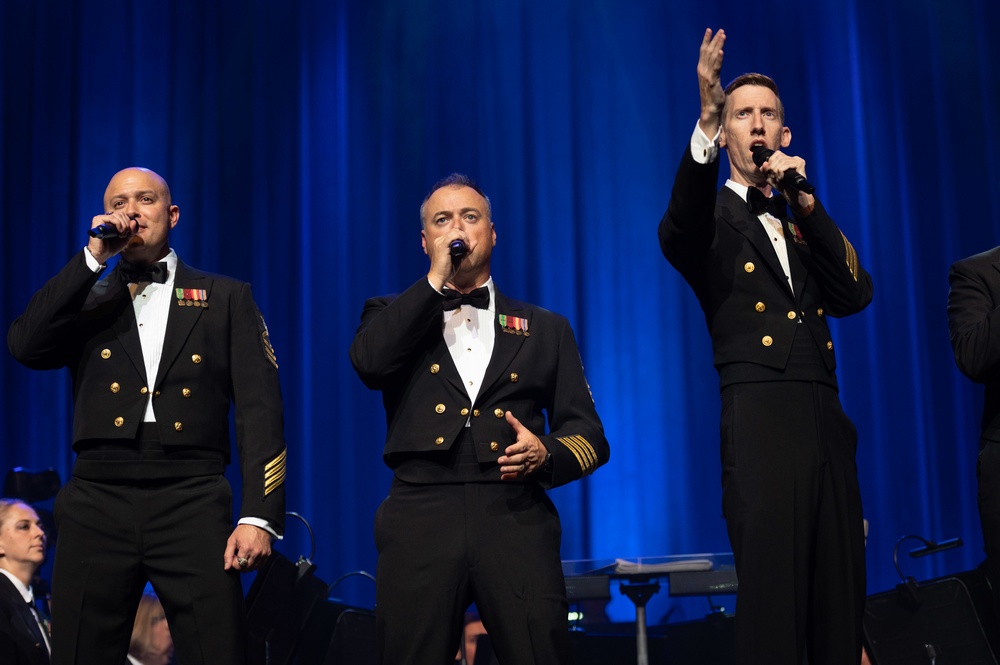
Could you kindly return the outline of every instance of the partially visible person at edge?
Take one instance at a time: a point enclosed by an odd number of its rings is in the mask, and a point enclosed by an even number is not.
[[[146,168],[127,168],[112,176],[104,195],[104,212],[91,218],[89,228],[110,230],[109,237],[96,236],[32,297],[24,313],[9,327],[8,346],[15,359],[33,369],[70,368],[74,400],[73,448],[77,455],[71,478],[55,498],[57,540],[52,588],[53,664],[124,664],[137,605],[148,581],[164,605],[179,660],[186,665],[242,665],[246,657],[245,621],[240,573],[257,569],[271,554],[272,539],[281,536],[284,520],[285,441],[278,367],[267,329],[247,283],[189,268],[170,247],[169,239],[181,216],[165,180]],[[243,486],[239,525],[232,527],[232,491],[223,474],[230,459],[229,412],[235,404],[236,439]],[[107,272],[107,262],[120,255],[118,266]]]
[[[496,237],[489,198],[468,178],[457,173],[437,183],[421,205],[421,244],[430,261],[430,271],[399,295],[368,299],[349,356],[364,384],[382,392],[389,427],[382,459],[395,472],[389,495],[376,513],[375,536],[378,550],[376,616],[380,661],[386,665],[451,664],[462,633],[464,612],[474,600],[500,662],[564,664],[571,660],[568,627],[568,605],[560,557],[561,526],[557,511],[544,490],[585,477],[609,459],[609,447],[587,383],[573,332],[564,316],[506,297],[492,280],[491,257]],[[466,250],[457,257],[450,252],[454,244]]]
[[[950,268],[949,277],[950,288],[947,309],[950,338],[958,369],[971,380],[984,386],[984,399],[976,473],[978,485],[978,505],[986,555],[985,569],[993,595],[996,614],[1000,617],[1000,309],[1000,246],[955,262]]]
[[[50,636],[44,608],[40,608],[32,587],[34,576],[45,561],[47,541],[42,521],[30,505],[16,498],[1,498],[0,503],[0,663],[7,665],[48,665],[50,661]]]
[[[683,152],[666,213],[658,226],[662,253],[692,287],[704,313],[720,378],[723,509],[739,578],[736,611],[736,657],[739,664],[800,665],[806,653],[810,665],[842,665],[862,662],[862,619],[866,590],[865,557],[862,506],[855,460],[858,433],[840,404],[833,344],[826,319],[859,313],[872,300],[872,283],[853,248],[816,196],[797,189],[786,177],[794,170],[806,179],[806,162],[785,152],[792,140],[775,82],[762,74],[743,74],[723,89],[720,77],[726,33],[705,30],[697,66],[702,114]],[[721,148],[726,148],[731,178],[717,191]],[[774,151],[757,166],[753,149]]]

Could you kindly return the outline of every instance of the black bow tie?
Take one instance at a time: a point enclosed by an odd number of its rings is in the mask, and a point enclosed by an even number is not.
[[[490,297],[488,288],[484,286],[476,289],[466,294],[450,289],[443,289],[444,299],[445,297],[443,306],[445,311],[455,310],[462,305],[468,304],[480,309],[486,309],[489,307]]]
[[[752,214],[757,215],[768,213],[776,218],[781,219],[785,217],[787,213],[787,204],[784,198],[779,195],[768,198],[757,188],[752,186],[748,188],[747,197],[747,204],[748,208]]]
[[[122,264],[120,267],[120,274],[124,283],[141,283],[146,282],[165,283],[168,271],[166,261],[161,261],[144,268],[141,267]]]

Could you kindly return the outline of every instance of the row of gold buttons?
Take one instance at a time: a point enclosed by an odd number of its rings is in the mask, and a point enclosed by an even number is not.
[[[101,358],[106,360],[111,358],[112,354],[111,350],[105,347],[100,353]],[[198,354],[193,354],[191,357],[192,362],[195,364],[200,364],[202,361],[202,357]]]

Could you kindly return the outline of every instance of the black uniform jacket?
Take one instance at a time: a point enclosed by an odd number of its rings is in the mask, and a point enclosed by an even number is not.
[[[861,311],[872,300],[873,288],[871,278],[858,261],[857,254],[817,199],[814,210],[807,217],[782,219],[794,292],[790,289],[769,237],[743,200],[727,186],[716,192],[720,159],[704,165],[695,162],[686,146],[668,207],[659,225],[659,240],[664,255],[692,287],[701,304],[712,339],[715,367],[735,362],[748,362],[780,370],[786,368],[798,319],[808,326],[829,372],[835,370],[835,355],[825,316],[841,317]]]
[[[74,403],[74,449],[89,439],[133,441],[143,417],[149,390],[153,391],[156,422],[160,440],[166,450],[186,448],[220,451],[228,462],[230,456],[229,423],[230,403],[234,403],[238,447],[243,479],[242,516],[260,517],[281,529],[284,522],[285,449],[282,405],[277,364],[264,321],[253,300],[250,284],[193,269],[178,260],[174,282],[175,296],[171,302],[155,387],[148,385],[132,300],[116,266],[102,281],[88,266],[82,250],[34,295],[23,315],[13,322],[8,334],[8,345],[15,358],[32,369],[69,368],[72,374]]]
[[[971,380],[985,385],[985,396],[982,423],[982,439],[990,441],[1000,441],[1000,308],[1000,246],[988,251],[961,260],[952,265],[949,275],[950,287],[948,302],[948,317],[950,337],[957,366]]]
[[[383,457],[391,468],[396,462],[395,456],[450,448],[469,420],[479,462],[494,462],[517,437],[503,415],[508,410],[541,441],[553,456],[552,475],[536,474],[539,483],[547,487],[560,486],[590,473],[609,459],[609,447],[586,380],[573,331],[565,318],[547,310],[508,299],[496,290],[495,346],[476,403],[471,402],[442,335],[442,296],[423,278],[400,295],[368,299],[350,353],[351,361],[366,386],[382,391],[388,427]],[[546,435],[546,414],[550,428]]]
[[[12,582],[4,575],[0,573],[0,663],[7,665],[49,665],[49,657],[46,645],[39,636],[37,623],[34,615],[26,602]]]

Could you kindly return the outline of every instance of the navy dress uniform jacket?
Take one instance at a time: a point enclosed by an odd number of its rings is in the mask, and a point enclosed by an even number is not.
[[[1000,308],[1000,246],[987,251],[955,262],[949,272],[948,318],[950,338],[958,368],[971,380],[984,385],[985,393],[981,424],[980,445],[977,467],[978,494],[977,499],[987,559],[986,566],[993,589],[996,606],[1000,609],[1000,333]]]
[[[692,287],[702,306],[713,344],[714,362],[717,368],[733,362],[747,362],[779,370],[786,368],[799,319],[808,327],[831,377],[837,363],[825,316],[841,317],[859,312],[870,303],[873,293],[872,279],[858,262],[857,254],[818,200],[809,217],[794,222],[801,238],[783,222],[794,294],[789,286],[774,249],[756,216],[750,213],[744,200],[726,186],[716,195],[720,158],[706,165],[695,162],[686,146],[667,210],[659,225],[659,240],[664,255]]]
[[[282,406],[277,365],[263,318],[256,307],[249,284],[234,279],[198,271],[178,260],[174,288],[204,290],[204,299],[176,297],[170,307],[155,386],[149,387],[130,294],[116,267],[103,279],[89,268],[82,250],[34,295],[24,313],[10,327],[7,343],[14,358],[32,369],[70,368],[74,401],[74,450],[88,440],[122,440],[124,446],[134,440],[143,418],[149,391],[153,391],[157,430],[164,449],[182,448],[220,452],[228,464],[230,456],[229,409],[233,402],[243,483],[241,516],[264,518],[281,533],[284,522],[285,449]]]
[[[40,635],[40,629],[33,613],[13,583],[4,575],[0,574],[0,663],[7,665],[49,665],[49,657],[47,648]]]
[[[366,302],[359,328],[350,350],[351,362],[367,387],[382,391],[388,428],[383,457],[388,466],[394,467],[402,456],[451,448],[469,420],[479,463],[494,463],[517,438],[503,414],[508,411],[541,440],[552,456],[552,475],[534,474],[543,487],[557,487],[591,473],[609,459],[609,447],[584,374],[579,351],[570,325],[564,317],[544,309],[508,299],[496,289],[495,345],[478,395],[472,404],[442,335],[442,297],[424,277],[400,295],[372,298]],[[545,435],[546,413],[550,430]]]

